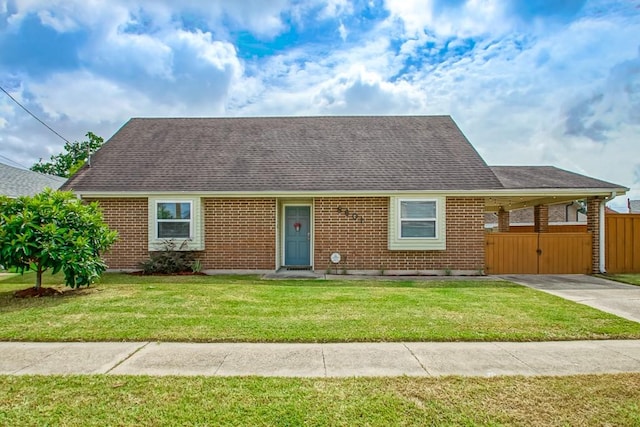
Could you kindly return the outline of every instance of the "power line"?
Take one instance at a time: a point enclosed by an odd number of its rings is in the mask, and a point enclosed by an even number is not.
[[[0,158],[1,158],[8,161],[9,162],[14,164],[17,166],[26,170],[30,169],[20,163],[17,162],[1,154],[0,153]]]
[[[70,144],[71,144],[69,140],[64,137],[57,132],[28,109],[24,106],[18,101],[1,86],[0,85],[0,90],[3,92],[12,100],[25,111],[35,119],[56,135],[64,141]]]

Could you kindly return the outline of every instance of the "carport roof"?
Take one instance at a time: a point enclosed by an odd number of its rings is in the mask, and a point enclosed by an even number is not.
[[[552,189],[595,189],[599,188],[606,189],[612,189],[623,188],[623,186],[561,169],[551,166],[491,166],[491,169],[506,189],[543,189],[547,188]]]
[[[623,194],[629,189],[623,186],[550,166],[491,166],[492,171],[502,184],[503,189],[494,192],[489,196],[485,198],[486,211],[496,211],[501,207],[508,211],[543,204],[559,204],[592,197],[601,197],[605,198]]]

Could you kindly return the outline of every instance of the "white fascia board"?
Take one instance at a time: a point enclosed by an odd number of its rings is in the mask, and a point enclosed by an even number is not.
[[[502,197],[500,196],[511,197],[517,196],[520,197],[530,197],[537,196],[541,197],[548,196],[570,196],[574,195],[591,196],[610,196],[613,194],[617,196],[625,194],[630,188],[619,187],[617,188],[570,188],[554,189],[550,188],[538,189],[502,189],[482,192],[484,196],[489,197]]]
[[[376,190],[357,191],[351,190],[327,191],[264,191],[260,192],[250,191],[138,191],[125,192],[105,191],[75,191],[76,194],[83,198],[122,198],[155,197],[167,195],[177,195],[193,197],[243,198],[288,197],[296,198],[301,197],[356,197],[360,196],[377,197],[404,196],[418,196],[426,194],[463,197],[515,197],[574,196],[582,197],[591,196],[607,196],[607,197],[624,195],[630,189],[622,187],[605,189],[601,188],[546,189],[501,189],[479,190]]]

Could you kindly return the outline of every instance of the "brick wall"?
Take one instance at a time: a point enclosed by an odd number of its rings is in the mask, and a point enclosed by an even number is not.
[[[391,251],[387,249],[389,199],[385,197],[376,198],[315,198],[314,210],[315,228],[314,262],[316,270],[322,270],[331,266],[329,259],[331,253],[339,252],[344,259],[337,268],[351,270],[401,270],[405,271],[456,270],[478,270],[484,268],[484,200],[480,198],[447,198],[446,206],[447,228],[447,249],[443,251]],[[363,218],[364,222],[346,216],[337,210],[338,205]]]
[[[138,263],[148,258],[148,205],[147,198],[122,198],[120,199],[85,199],[86,202],[98,201],[103,214],[104,219],[111,229],[118,231],[118,239],[108,252],[102,255],[109,269],[130,269],[137,268]]]
[[[510,228],[510,212],[505,210],[501,207],[497,214],[498,218],[498,232],[509,232]]]
[[[276,221],[276,199],[218,199],[208,198],[203,200],[205,240],[205,250],[201,259],[204,269],[275,269]]]
[[[596,197],[587,199],[587,231],[592,234],[592,273],[596,274],[600,272],[600,243],[600,205],[602,200]]]
[[[447,249],[443,251],[391,251],[387,249],[389,199],[385,197],[351,197],[347,198],[317,198],[314,203],[314,265],[317,270],[324,270],[330,266],[329,257],[332,252],[340,252],[344,259],[337,268],[351,270],[399,270],[404,271],[465,270],[476,271],[484,267],[484,200],[480,198],[447,198],[446,206],[447,228]],[[205,269],[218,269],[267,270],[275,268],[277,200],[273,199],[223,199],[205,198],[202,203],[204,215],[205,251],[198,255]],[[148,203],[146,198],[98,199],[106,222],[119,233],[119,239],[104,257],[111,269],[135,269],[139,262],[148,258]],[[349,218],[336,210],[338,206],[349,209]],[[353,213],[359,215],[354,221]]]
[[[549,230],[549,205],[535,205],[534,208],[534,232],[543,233],[547,233]]]

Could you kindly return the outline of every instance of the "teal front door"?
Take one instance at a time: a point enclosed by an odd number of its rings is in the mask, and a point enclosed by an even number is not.
[[[285,266],[310,266],[310,242],[311,238],[310,221],[310,206],[285,206],[285,230],[284,235],[285,243],[284,247],[285,257]]]

